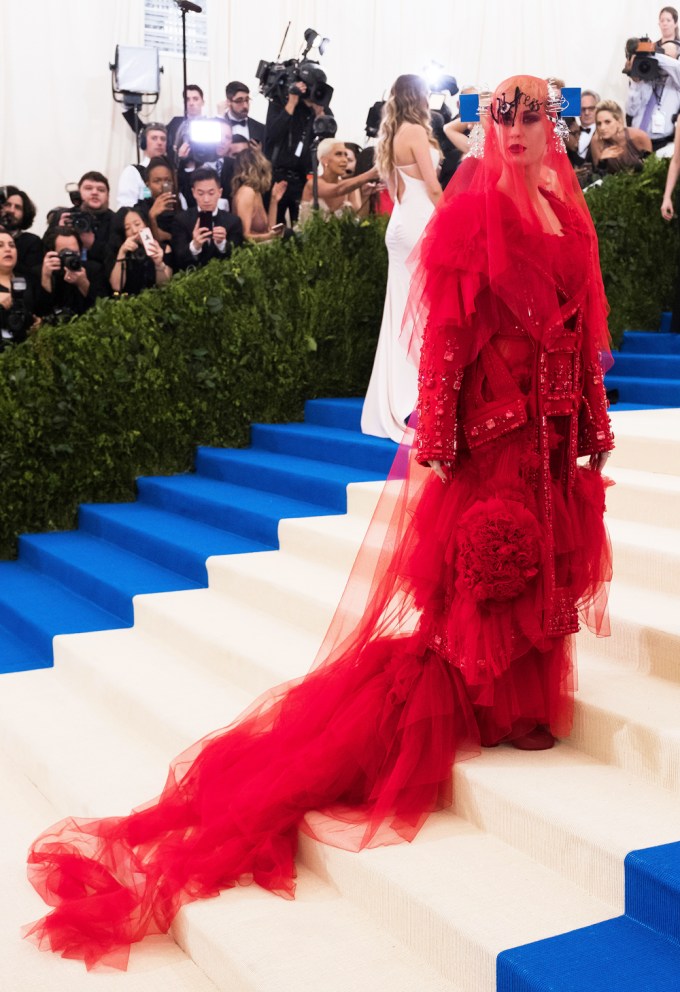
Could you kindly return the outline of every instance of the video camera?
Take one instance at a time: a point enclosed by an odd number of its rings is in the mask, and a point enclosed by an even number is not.
[[[308,58],[308,54],[314,47],[318,47],[319,55],[323,54],[329,42],[329,38],[322,38],[313,28],[307,28],[304,33],[305,46],[300,58],[274,62],[260,61],[256,71],[256,76],[260,82],[260,90],[267,99],[285,104],[290,93],[295,94],[327,109],[333,94],[333,88],[327,84],[327,78],[319,63]],[[304,94],[296,86],[303,82],[307,88]],[[284,43],[288,31],[288,27],[284,36]]]
[[[661,75],[662,70],[656,57],[657,52],[654,44],[647,35],[639,38],[629,38],[625,45],[626,63],[622,72],[630,77],[646,81],[655,81]]]
[[[27,288],[26,278],[16,276],[12,281],[12,301],[4,321],[4,326],[0,334],[0,352],[4,351],[8,346],[19,344],[26,340],[28,331],[33,323],[33,317],[27,307],[25,299]]]

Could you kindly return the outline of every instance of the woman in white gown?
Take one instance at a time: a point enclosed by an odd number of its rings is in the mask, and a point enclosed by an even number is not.
[[[409,290],[410,274],[406,262],[424,230],[441,193],[436,170],[441,155],[431,130],[427,85],[418,75],[401,75],[396,79],[384,107],[376,154],[376,164],[381,177],[387,182],[394,206],[385,237],[389,262],[385,304],[374,364],[362,412],[361,427],[364,433],[401,441],[405,430],[405,422],[414,408],[417,396],[417,368],[409,359],[400,341],[402,326]],[[407,332],[401,339],[407,341],[411,337]]]

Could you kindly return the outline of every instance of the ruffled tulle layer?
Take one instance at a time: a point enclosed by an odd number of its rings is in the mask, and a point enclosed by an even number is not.
[[[451,803],[452,761],[545,723],[559,736],[570,730],[573,681],[570,638],[545,636],[547,555],[560,579],[580,601],[585,617],[602,628],[605,604],[599,597],[610,575],[609,546],[602,520],[604,484],[597,474],[581,469],[569,498],[555,485],[551,528],[542,517],[531,487],[523,484],[513,440],[496,450],[491,473],[483,457],[463,465],[454,484],[446,485],[403,453],[390,480],[322,653],[323,662],[306,677],[265,695],[231,727],[207,737],[174,761],[161,797],[128,816],[94,820],[65,820],[45,832],[30,849],[29,879],[53,911],[26,931],[39,946],[96,965],[126,967],[130,944],[150,933],[166,932],[181,905],[238,884],[256,883],[284,897],[294,896],[297,830],[350,850],[413,838],[429,813]]]

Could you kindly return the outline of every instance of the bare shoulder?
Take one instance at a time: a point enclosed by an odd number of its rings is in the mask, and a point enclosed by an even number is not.
[[[241,185],[234,195],[233,199],[245,203],[252,202],[255,198],[255,191],[252,187],[245,185]]]

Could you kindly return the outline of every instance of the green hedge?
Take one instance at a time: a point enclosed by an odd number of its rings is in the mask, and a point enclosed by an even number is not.
[[[247,443],[250,422],[301,420],[305,398],[323,395],[359,395],[366,388],[377,338],[386,280],[383,220],[362,224],[336,219],[309,223],[300,239],[239,250],[228,263],[214,262],[200,271],[176,276],[166,287],[129,299],[100,301],[92,311],[66,325],[41,328],[26,344],[0,354],[0,556],[13,555],[18,532],[74,527],[78,502],[132,500],[136,475],[189,470],[196,444],[239,446]]]
[[[585,196],[598,233],[601,264],[605,288],[611,309],[610,327],[614,343],[618,347],[625,329],[658,330],[662,311],[671,308],[675,298],[679,251],[677,221],[670,223],[663,220],[660,211],[669,161],[651,156],[645,162],[642,174],[610,176],[599,186],[589,190]]]

